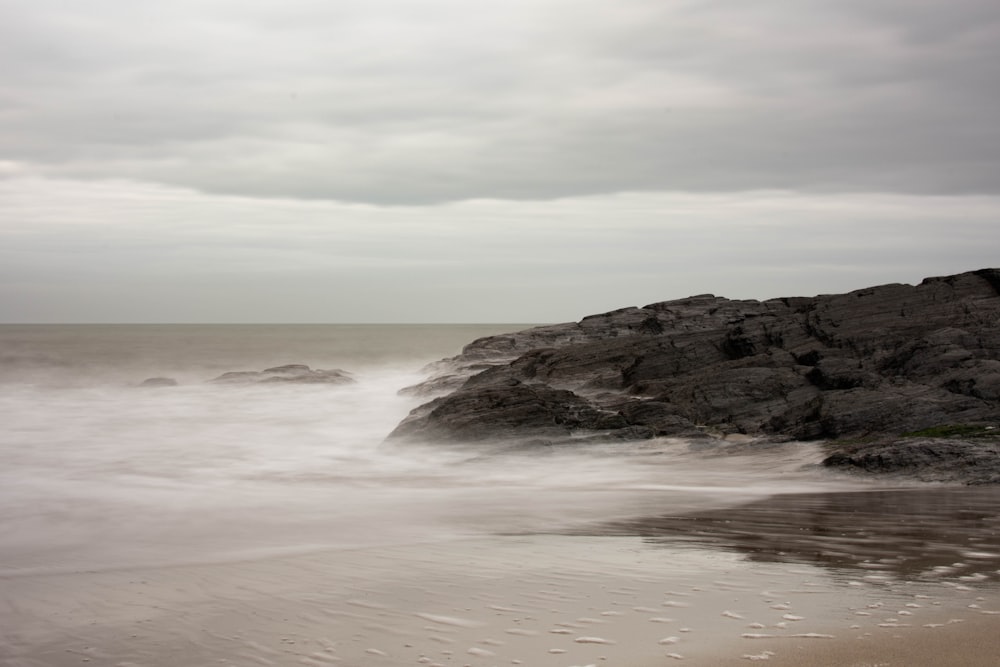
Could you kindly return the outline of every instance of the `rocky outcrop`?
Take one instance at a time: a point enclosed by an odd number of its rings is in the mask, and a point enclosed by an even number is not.
[[[251,383],[288,383],[311,384],[347,384],[354,383],[355,379],[347,372],[339,369],[328,370],[314,369],[302,364],[289,364],[258,371],[235,371],[225,373],[211,380],[212,383],[242,384]]]
[[[675,435],[738,433],[773,438],[812,440],[900,434],[949,423],[987,423],[1000,421],[1000,269],[988,269],[926,280],[916,286],[892,284],[837,295],[737,301],[707,294],[587,317],[579,322],[547,326],[473,341],[459,356],[438,363],[430,380],[406,391],[438,397],[415,410],[389,437],[460,441],[512,437],[597,435],[630,438]]]

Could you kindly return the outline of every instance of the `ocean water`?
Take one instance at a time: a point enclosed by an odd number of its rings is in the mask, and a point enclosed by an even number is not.
[[[503,453],[445,444],[386,444],[385,435],[422,400],[397,391],[426,377],[425,364],[456,353],[474,338],[525,327],[510,325],[0,325],[0,575],[67,572],[153,565],[224,562],[267,555],[420,543],[443,543],[460,537],[548,532],[577,533],[652,517],[728,508],[782,494],[869,491],[875,485],[829,474],[815,466],[821,455],[816,445],[797,443],[750,452],[744,448],[708,451],[672,439]],[[206,381],[227,371],[254,370],[290,363],[348,370],[358,381],[351,385],[213,384]],[[139,387],[144,378],[174,377],[177,387]]]

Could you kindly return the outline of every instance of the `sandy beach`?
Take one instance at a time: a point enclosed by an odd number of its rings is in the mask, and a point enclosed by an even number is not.
[[[1000,598],[994,581],[981,572],[935,582],[906,581],[877,566],[851,579],[816,566],[755,562],[735,553],[681,545],[667,546],[636,537],[513,536],[442,543],[334,551],[225,563],[8,577],[2,581],[3,665],[11,667],[57,667],[86,664],[124,667],[171,665],[522,665],[544,667],[607,665],[650,667],[667,664],[724,665],[763,661],[776,665],[994,665],[1000,644]]]

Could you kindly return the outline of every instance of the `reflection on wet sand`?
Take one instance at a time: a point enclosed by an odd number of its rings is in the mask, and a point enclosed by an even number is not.
[[[857,576],[857,570],[873,571],[883,576],[907,580],[1000,580],[1000,488],[928,487],[912,489],[781,495],[733,508],[677,516],[665,515],[601,526],[597,533],[641,536],[650,544],[677,547],[680,543],[738,552],[755,562],[801,563],[820,566],[841,575]]]

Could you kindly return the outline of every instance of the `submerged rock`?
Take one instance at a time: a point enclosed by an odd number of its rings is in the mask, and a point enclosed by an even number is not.
[[[705,295],[618,310],[572,322],[474,340],[459,356],[437,363],[429,380],[405,391],[438,397],[415,410],[389,437],[442,440],[477,440],[558,432],[576,436],[597,433],[642,439],[651,435],[734,434],[805,440],[892,436],[948,423],[1000,422],[1000,269],[986,269],[957,275],[927,279],[917,286],[892,284],[836,295],[741,301]]]
[[[148,378],[140,383],[139,387],[161,387],[178,386],[178,383],[175,379],[167,377],[151,377],[153,378]]]
[[[273,383],[277,382],[315,384],[348,384],[356,381],[349,372],[338,369],[329,370],[313,369],[306,365],[300,364],[289,364],[258,371],[234,371],[225,373],[211,380],[212,383],[230,383],[234,384],[257,383]]]

